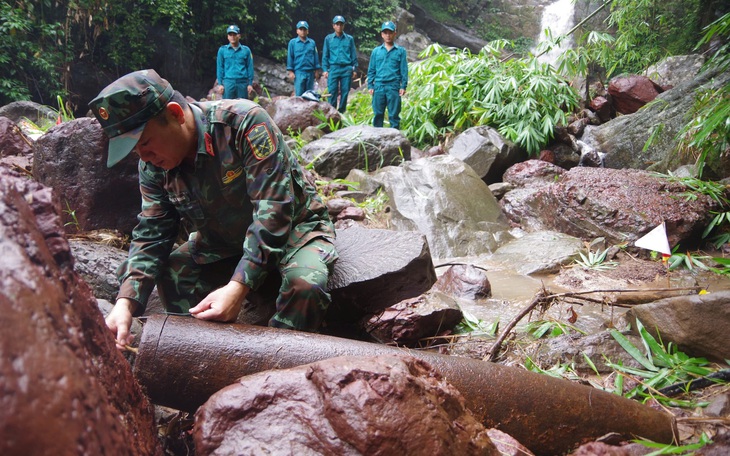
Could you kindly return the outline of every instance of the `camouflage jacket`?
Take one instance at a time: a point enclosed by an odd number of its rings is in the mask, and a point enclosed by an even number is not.
[[[118,273],[121,285],[118,297],[130,298],[142,305],[138,311],[143,311],[160,269],[170,253],[177,238],[182,220],[191,227],[190,250],[196,263],[204,264],[235,256],[242,256],[231,279],[255,289],[262,283],[268,272],[277,266],[284,256],[316,237],[334,238],[334,230],[325,207],[313,188],[306,180],[297,159],[285,143],[281,132],[269,116],[258,104],[245,100],[222,100],[191,104],[198,133],[198,149],[193,170],[184,164],[168,171],[140,160],[138,167],[142,206],[138,224],[134,230],[128,258],[120,267]]]

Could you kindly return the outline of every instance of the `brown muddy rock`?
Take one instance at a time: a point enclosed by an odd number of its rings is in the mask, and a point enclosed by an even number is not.
[[[88,286],[73,270],[73,262],[60,217],[60,203],[50,189],[0,166],[0,271],[0,391],[0,454],[7,455],[161,455],[152,408],[132,375],[130,366],[115,347],[113,337],[106,327]]]
[[[545,183],[547,184],[555,182],[560,176],[566,172],[564,169],[546,161],[541,160],[531,159],[511,166],[503,175],[503,181],[513,184],[516,187],[524,187],[529,185],[533,185],[537,183]]]
[[[366,213],[362,208],[358,207],[346,207],[336,216],[336,220],[345,220],[347,219],[357,221],[364,221],[366,218]]]
[[[259,454],[281,455],[306,454],[370,455],[422,454],[426,455],[499,455],[483,427],[465,407],[462,395],[426,363],[407,356],[384,356],[380,357],[340,357],[284,370],[272,370],[244,377],[213,395],[196,413],[194,436],[196,455]]]
[[[298,132],[304,131],[307,127],[320,125],[323,121],[315,116],[315,112],[321,112],[325,117],[325,122],[341,122],[341,116],[333,106],[324,101],[316,102],[310,101],[300,97],[282,97],[271,101],[273,102],[266,109],[266,110],[283,133],[287,134],[289,131]]]
[[[597,96],[591,101],[589,106],[592,111],[596,113],[601,122],[606,122],[610,120],[612,116],[612,107],[610,102],[606,98],[601,96]]]
[[[326,203],[329,215],[332,217],[336,217],[340,212],[349,207],[355,207],[355,203],[351,199],[341,198],[330,198]]]
[[[700,295],[694,295],[673,297],[659,300],[651,303],[635,306],[628,311],[626,316],[629,321],[633,323],[635,318],[640,320],[647,330],[656,336],[660,335],[662,340],[666,342],[673,342],[683,351],[693,356],[704,356],[721,361],[730,358],[730,347],[727,343],[727,336],[730,332],[730,291],[721,291]]]
[[[645,105],[656,98],[656,96],[664,91],[660,86],[649,79],[648,77],[636,75],[614,78],[609,82],[608,91],[611,96],[613,106],[616,111],[623,114],[631,114],[636,112]]]
[[[509,192],[500,202],[507,217],[529,231],[554,230],[587,240],[603,237],[610,243],[632,242],[644,235],[664,221],[670,246],[699,235],[709,221],[708,214],[716,206],[708,196],[700,195],[696,200],[688,201],[684,194],[687,190],[685,186],[656,177],[647,172],[638,170],[577,167],[563,173],[557,182],[521,193]]]
[[[458,298],[463,298],[473,300],[482,299],[491,297],[491,285],[489,281],[485,270],[468,264],[456,264],[449,267],[439,278],[434,285],[433,289]]]
[[[454,299],[443,293],[436,291],[430,291],[420,296],[402,301],[378,314],[368,319],[364,326],[366,331],[374,338],[382,343],[393,343],[403,346],[416,346],[422,338],[436,336],[450,330],[462,320],[463,315],[458,305]]]
[[[590,442],[579,447],[576,451],[572,452],[569,456],[643,456],[652,453],[652,449],[646,446],[637,443],[620,446],[615,446],[600,442]]]
[[[36,141],[34,149],[33,176],[36,180],[50,187],[61,198],[63,222],[66,226],[67,233],[105,229],[116,230],[124,234],[130,234],[137,222],[136,216],[140,210],[140,196],[136,154],[131,154],[111,169],[106,167],[108,139],[95,118],[81,118],[55,126]]]
[[[32,143],[14,122],[6,117],[0,117],[0,157],[11,156],[26,156],[32,154]]]

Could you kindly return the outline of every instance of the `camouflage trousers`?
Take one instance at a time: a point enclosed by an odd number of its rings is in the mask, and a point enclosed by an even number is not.
[[[314,332],[319,329],[331,301],[327,288],[328,277],[338,256],[333,244],[325,238],[316,238],[296,250],[292,249],[272,273],[278,272],[281,277],[281,284],[276,302],[276,311],[269,321],[268,326]],[[186,243],[171,253],[167,265],[157,280],[158,293],[168,313],[185,314],[212,291],[228,283],[241,257],[234,257],[207,264],[197,264],[191,256],[188,243]]]

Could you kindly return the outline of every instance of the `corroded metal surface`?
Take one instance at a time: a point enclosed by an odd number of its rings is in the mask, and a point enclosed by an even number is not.
[[[205,322],[189,318],[158,315],[150,317],[144,328],[135,365],[135,373],[154,403],[193,412],[214,393],[242,376],[271,369],[287,368],[338,356],[372,356],[397,353],[410,355],[428,362],[462,393],[475,417],[489,428],[497,428],[513,436],[538,455],[561,454],[582,443],[612,432],[670,443],[676,428],[672,416],[627,399],[585,386],[507,366],[471,359],[446,356],[320,335],[263,327]]]

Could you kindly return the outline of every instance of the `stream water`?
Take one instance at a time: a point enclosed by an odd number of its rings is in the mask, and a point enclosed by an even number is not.
[[[442,260],[434,260],[434,264],[455,263],[469,264],[485,269],[492,289],[492,298],[477,301],[467,300],[459,300],[459,306],[466,312],[488,324],[498,321],[502,329],[531,302],[537,291],[544,287],[552,294],[578,291],[574,289],[567,289],[556,283],[558,274],[524,275],[491,261],[486,256],[453,258]],[[550,308],[540,319],[547,320],[551,319],[566,323],[574,310],[578,317],[573,326],[590,335],[604,330],[607,326],[617,321],[628,309],[586,302],[584,305],[564,303]],[[671,272],[666,276],[659,278],[652,282],[628,286],[632,289],[656,289],[689,287],[699,285],[711,292],[730,289],[730,278],[710,272],[697,270],[693,271],[680,270]],[[521,328],[531,321],[525,317],[516,327]],[[439,275],[446,271],[448,267],[436,267]],[[537,313],[533,311],[532,320],[537,319]],[[600,300],[601,295],[590,295]]]

